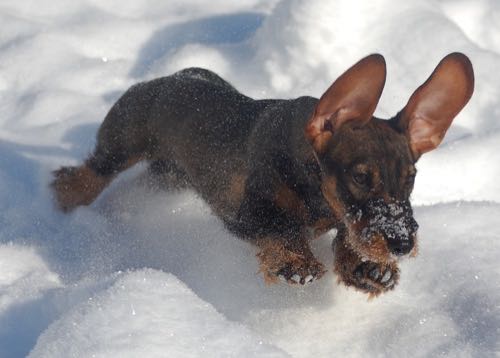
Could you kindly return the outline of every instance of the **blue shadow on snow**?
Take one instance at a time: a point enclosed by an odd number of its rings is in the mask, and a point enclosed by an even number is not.
[[[240,14],[222,15],[209,17],[169,26],[154,33],[150,39],[145,44],[139,52],[137,60],[130,73],[131,77],[136,78],[144,76],[155,62],[166,55],[172,54],[174,50],[190,43],[203,44],[232,44],[239,43],[248,39],[261,25],[264,19],[265,15],[257,13],[238,13]]]

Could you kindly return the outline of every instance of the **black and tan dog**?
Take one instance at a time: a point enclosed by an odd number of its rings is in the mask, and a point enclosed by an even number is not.
[[[257,245],[261,271],[268,282],[275,282],[280,276],[290,283],[304,284],[320,278],[326,269],[312,254],[308,241],[335,227],[339,231],[333,245],[335,258],[334,270],[342,282],[374,295],[393,289],[399,279],[398,258],[415,253],[417,224],[413,218],[409,198],[416,174],[415,163],[422,154],[437,147],[454,118],[473,94],[474,78],[471,63],[464,54],[452,53],[443,59],[427,81],[415,91],[404,108],[391,120],[383,120],[372,117],[387,78],[385,62],[381,55],[371,55],[361,60],[339,77],[320,98],[302,97],[292,100],[254,100],[243,95],[217,75],[207,70],[193,68],[131,87],[112,107],[99,130],[97,145],[93,154],[82,166],[62,168],[55,172],[53,187],[61,210],[69,211],[80,205],[89,205],[119,173],[142,160],[149,160],[151,173],[169,180],[168,184],[194,189],[223,221],[229,230]]]

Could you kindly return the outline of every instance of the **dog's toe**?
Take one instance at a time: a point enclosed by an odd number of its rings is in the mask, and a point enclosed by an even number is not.
[[[338,275],[339,281],[343,283],[347,286],[352,286],[359,290],[368,294],[373,297],[393,289],[397,285],[399,278],[399,270],[396,262],[389,262],[381,263],[365,260],[356,252],[340,241],[335,243],[334,249],[335,257],[334,272]]]
[[[389,265],[380,264],[371,262],[361,262],[354,270],[352,274],[353,280],[350,281],[350,284],[363,291],[370,294],[371,296],[375,296],[394,288],[399,277],[399,271],[396,267],[392,267]]]
[[[285,267],[278,271],[277,276],[281,278],[281,277],[290,284],[297,285],[297,284],[304,285],[312,282],[320,278],[326,271],[321,263],[317,262],[310,262],[304,261],[303,265],[297,265],[297,263],[291,263],[286,265]]]
[[[312,282],[322,277],[326,271],[324,267],[314,256],[307,245],[299,248],[295,247],[293,251],[284,245],[284,241],[268,239],[260,241],[259,244],[262,249],[257,255],[260,262],[260,268],[259,272],[263,273],[266,283],[276,283],[280,280],[285,281],[290,284],[297,285],[304,285]]]
[[[388,283],[388,282],[392,277],[392,271],[389,269],[387,269],[380,280],[380,283],[384,284]]]
[[[369,271],[369,276],[372,280],[377,281],[379,279],[380,275],[380,270],[378,266],[375,266],[374,268]]]

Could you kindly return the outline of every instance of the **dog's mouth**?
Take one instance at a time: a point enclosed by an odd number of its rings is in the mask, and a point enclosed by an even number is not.
[[[418,224],[413,217],[411,207],[408,201],[404,202],[394,201],[387,203],[381,199],[377,199],[368,201],[362,208],[351,208],[344,217],[344,223],[347,229],[346,243],[362,257],[370,261],[383,262],[387,262],[394,261],[402,257],[416,253],[416,236],[418,228]]]

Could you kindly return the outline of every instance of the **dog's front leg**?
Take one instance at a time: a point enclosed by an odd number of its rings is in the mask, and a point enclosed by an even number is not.
[[[338,276],[339,281],[348,286],[353,286],[357,289],[368,294],[371,298],[393,289],[397,285],[399,278],[399,269],[396,262],[380,263],[365,260],[350,247],[342,235],[338,235],[333,243],[334,257],[334,271]]]
[[[318,279],[326,272],[323,265],[316,259],[310,249],[306,239],[295,240],[288,240],[277,237],[270,236],[257,239],[255,243],[260,248],[260,252],[256,255],[260,262],[260,272],[262,272],[266,283],[276,283],[280,278],[285,280],[291,284],[306,284]]]

